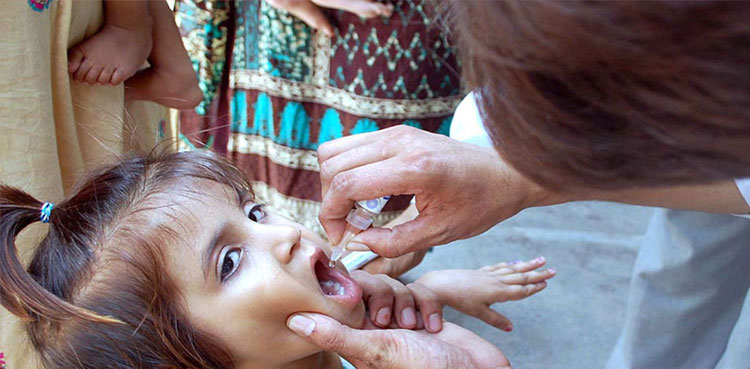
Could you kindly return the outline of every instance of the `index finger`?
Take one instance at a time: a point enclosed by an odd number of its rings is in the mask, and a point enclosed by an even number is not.
[[[321,163],[340,154],[353,149],[390,137],[391,128],[381,130],[372,132],[362,133],[347,136],[328,141],[320,145],[318,149],[318,161]]]
[[[446,224],[440,222],[436,222],[435,218],[420,214],[417,218],[391,228],[370,228],[357,235],[353,240],[353,242],[366,245],[372,252],[385,257],[394,258],[414,251],[426,249],[432,246],[442,245],[451,241],[451,239],[445,237],[448,233]]]
[[[336,174],[331,181],[330,185],[322,200],[320,209],[319,220],[329,238],[330,243],[338,244],[343,234],[346,223],[344,219],[353,207],[355,201],[373,199],[388,195],[397,195],[409,193],[409,188],[414,185],[414,176],[408,174],[408,169],[398,165],[397,159],[392,158],[386,160],[361,166]]]
[[[345,152],[324,161],[320,162],[320,169],[321,195],[324,196],[327,192],[332,179],[336,174],[361,166],[380,161],[386,160],[394,156],[398,153],[398,148],[376,142],[363,145],[359,145]]]

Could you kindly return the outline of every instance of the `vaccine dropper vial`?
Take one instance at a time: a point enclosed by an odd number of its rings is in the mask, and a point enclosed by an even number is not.
[[[364,200],[355,202],[355,208],[351,210],[346,219],[347,225],[341,240],[337,246],[333,250],[328,267],[334,267],[336,262],[341,258],[348,244],[357,234],[366,229],[372,224],[373,220],[382,210],[391,197],[390,195],[370,200]]]

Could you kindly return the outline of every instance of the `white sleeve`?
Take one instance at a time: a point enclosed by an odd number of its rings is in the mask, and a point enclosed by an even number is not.
[[[739,190],[746,202],[750,205],[750,178],[745,178],[741,179],[734,180]],[[735,214],[738,216],[750,218],[750,214]]]
[[[493,147],[492,142],[483,125],[476,101],[474,93],[470,92],[461,102],[455,110],[451,124],[449,137],[464,142],[486,147]]]

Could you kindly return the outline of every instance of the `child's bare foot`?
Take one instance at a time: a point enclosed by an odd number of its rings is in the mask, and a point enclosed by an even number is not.
[[[149,1],[149,10],[154,22],[153,29],[153,49],[148,58],[151,67],[136,74],[125,82],[125,100],[147,100],[156,102],[162,105],[179,109],[187,109],[192,108],[199,104],[203,97],[202,93],[199,87],[197,77],[183,44],[171,11],[165,1]]]
[[[105,6],[107,14],[105,24],[96,34],[71,48],[68,53],[68,67],[73,79],[79,82],[117,85],[135,74],[144,64],[152,48],[152,19],[148,12],[147,4],[133,1],[106,1]],[[131,7],[135,7],[143,12],[131,11]]]

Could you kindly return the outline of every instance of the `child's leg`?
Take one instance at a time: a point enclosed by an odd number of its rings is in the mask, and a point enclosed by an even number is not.
[[[105,22],[102,28],[96,34],[80,43],[69,50],[69,71],[76,81],[89,83],[118,84],[130,77],[143,65],[151,50],[152,18],[149,11],[149,0],[105,0]]]
[[[203,97],[199,87],[197,77],[183,44],[179,31],[175,23],[173,14],[164,0],[149,1],[149,9],[154,20],[153,35],[153,49],[148,59],[151,67],[145,70],[140,71],[126,82],[125,97],[131,100],[149,100],[167,106],[179,109],[186,109],[194,107],[200,102]]]

